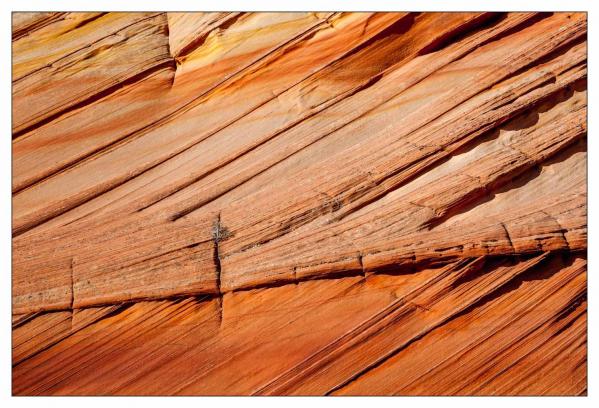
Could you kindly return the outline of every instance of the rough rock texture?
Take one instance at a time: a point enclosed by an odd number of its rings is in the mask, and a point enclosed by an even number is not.
[[[15,13],[13,22],[13,393],[20,395],[175,394],[426,395],[586,395],[586,117],[587,113],[586,14],[576,13],[329,13]]]

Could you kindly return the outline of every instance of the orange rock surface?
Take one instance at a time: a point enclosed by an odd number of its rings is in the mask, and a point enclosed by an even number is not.
[[[586,395],[587,110],[586,14],[580,13],[326,13],[13,13],[13,394],[23,395]]]

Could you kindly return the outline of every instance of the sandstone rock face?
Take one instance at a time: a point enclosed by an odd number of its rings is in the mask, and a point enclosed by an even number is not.
[[[13,393],[20,395],[575,395],[586,394],[587,104],[586,14],[575,13],[328,13],[17,13],[13,15]]]

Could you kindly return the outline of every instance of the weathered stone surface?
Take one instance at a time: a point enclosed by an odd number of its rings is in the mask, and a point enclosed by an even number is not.
[[[335,394],[453,394],[586,394],[586,147],[587,117],[586,15],[576,13],[235,13],[14,13],[13,18],[13,388],[14,394]]]

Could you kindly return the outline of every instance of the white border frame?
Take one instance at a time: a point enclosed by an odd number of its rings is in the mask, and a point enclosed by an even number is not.
[[[128,0],[106,0],[85,3],[71,0],[58,1],[38,0],[28,0],[11,3],[4,1],[0,3],[2,74],[2,126],[5,130],[0,144],[0,180],[2,195],[0,217],[2,232],[1,238],[2,282],[3,294],[0,298],[2,309],[2,333],[0,347],[0,396],[3,406],[10,404],[27,406],[37,404],[45,406],[54,403],[65,406],[91,406],[137,404],[156,406],[175,404],[179,406],[196,406],[200,402],[221,406],[229,404],[257,405],[261,407],[276,406],[301,406],[317,404],[338,404],[344,407],[361,406],[368,404],[395,405],[410,402],[426,406],[437,404],[447,407],[456,406],[463,408],[471,406],[484,407],[542,404],[543,408],[562,407],[574,404],[599,406],[595,393],[599,393],[597,369],[598,360],[595,345],[590,343],[596,339],[598,322],[595,305],[598,295],[594,267],[596,263],[593,249],[595,222],[594,210],[597,203],[597,188],[593,184],[592,176],[598,170],[599,163],[589,159],[588,172],[588,215],[589,237],[588,260],[589,267],[588,280],[589,309],[588,314],[588,397],[406,397],[399,399],[384,397],[349,397],[324,400],[310,397],[294,398],[275,397],[263,398],[228,397],[195,397],[164,400],[159,397],[112,397],[108,399],[89,397],[11,397],[12,360],[11,355],[11,174],[11,76],[11,12],[16,11],[62,11],[66,10],[87,11],[107,10],[118,11],[162,10],[167,11],[217,11],[230,10],[273,11],[327,11],[331,10],[352,11],[531,11],[588,11],[588,81],[589,99],[588,130],[594,129],[595,93],[596,80],[591,68],[596,66],[597,55],[594,49],[595,41],[596,6],[599,2],[578,0],[543,0],[527,1],[505,0],[491,4],[482,0],[441,2],[433,0],[422,0],[392,4],[383,0],[312,0],[280,2],[264,0],[244,1],[236,0],[221,0],[210,2],[187,2],[179,0]],[[589,158],[597,157],[597,144],[592,137],[588,139]]]

